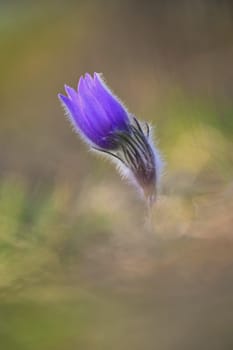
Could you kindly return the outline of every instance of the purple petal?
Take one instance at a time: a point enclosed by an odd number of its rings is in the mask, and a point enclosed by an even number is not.
[[[112,129],[118,129],[123,130],[127,129],[129,121],[128,115],[125,109],[117,99],[111,92],[105,84],[100,77],[99,73],[94,73],[94,78],[91,77],[90,74],[86,73],[85,78],[81,77],[78,86],[78,92],[83,95],[89,95],[89,98],[95,99],[102,107],[105,111],[108,118],[112,124]]]
[[[104,137],[107,135],[113,130],[113,126],[111,121],[109,117],[106,113],[103,107],[104,107],[96,98],[92,89],[88,88],[91,81],[89,82],[85,79],[80,80],[79,89],[80,107],[84,114],[89,121],[95,128],[99,133],[100,137]]]
[[[81,76],[78,84],[77,91],[65,84],[65,90],[68,96],[58,95],[61,101],[67,110],[71,121],[75,128],[77,129],[87,138],[93,143],[101,147],[111,149],[113,146],[113,142],[109,141],[111,135],[116,131],[122,130],[128,132],[130,123],[127,111],[125,109],[104,83],[96,72],[93,77],[86,72],[85,77]]]
[[[73,88],[66,85],[64,86],[65,88],[65,90],[68,96],[71,100],[75,100],[76,99],[78,95],[77,93]]]
[[[103,106],[106,112],[109,116],[109,117],[112,121],[119,129],[123,129],[123,130],[127,129],[127,125],[129,124],[129,120],[127,112],[120,102],[117,99],[111,92],[103,81],[97,73],[94,73],[95,91],[95,96],[99,99],[97,100],[102,101]]]
[[[69,99],[68,97],[61,94],[58,94],[58,96],[63,105],[67,111],[68,113],[68,117],[76,131],[80,132],[89,139],[91,140],[93,132],[91,127],[88,122],[85,118],[84,119],[81,112],[79,109],[78,105]]]

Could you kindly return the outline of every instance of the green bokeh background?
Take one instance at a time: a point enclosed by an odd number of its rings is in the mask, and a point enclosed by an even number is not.
[[[149,350],[216,349],[229,350],[233,348],[233,198],[233,149],[232,145],[233,125],[233,7],[231,1],[152,1],[122,0],[61,1],[0,1],[0,279],[0,348],[4,350],[29,350],[120,349]],[[90,153],[71,128],[64,116],[56,94],[63,91],[64,82],[75,87],[81,74],[103,72],[107,82],[138,118],[152,123],[155,127],[155,136],[166,163],[159,199],[153,209],[151,228],[147,227],[147,215],[145,206],[131,187],[121,180],[112,165]]]

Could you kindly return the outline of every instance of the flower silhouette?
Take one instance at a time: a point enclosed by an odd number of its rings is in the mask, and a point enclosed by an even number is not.
[[[154,145],[151,135],[151,128],[149,124],[139,122],[136,117],[129,113],[125,107],[106,85],[100,74],[94,73],[93,77],[87,73],[85,77],[81,77],[79,81],[77,90],[65,85],[66,96],[60,94],[58,95],[75,130],[90,146],[94,150],[101,152],[111,157],[117,164],[122,174],[133,182],[141,191],[149,202],[153,202],[156,196],[159,178],[161,173],[162,163],[160,155],[157,149]]]

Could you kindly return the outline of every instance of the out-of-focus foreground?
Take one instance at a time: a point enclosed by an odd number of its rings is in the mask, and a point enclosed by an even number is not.
[[[0,161],[0,343],[3,350],[21,350],[128,349],[140,350],[233,349],[233,149],[232,145],[233,125],[233,5],[226,1],[155,1],[150,3],[139,1],[59,1],[9,1],[0,5]],[[64,83],[75,86],[81,73],[103,72],[109,84],[138,118],[151,122],[156,126],[155,133],[166,162],[166,169],[159,199],[153,210],[151,229],[148,229],[145,204],[138,199],[133,188],[122,182],[112,165],[87,152],[86,148],[71,130],[57,98],[57,93],[62,92]]]

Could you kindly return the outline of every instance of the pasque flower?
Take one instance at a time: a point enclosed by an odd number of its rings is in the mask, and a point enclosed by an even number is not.
[[[150,203],[155,199],[160,175],[162,162],[158,151],[153,143],[151,133],[151,128],[149,124],[140,122],[131,114],[127,110],[117,97],[112,93],[103,80],[100,74],[94,73],[93,78],[88,72],[85,76],[80,78],[77,90],[65,85],[66,96],[59,94],[59,98],[62,103],[75,130],[88,144],[92,149],[103,153],[108,156],[117,163],[121,173],[135,184],[141,191]]]

